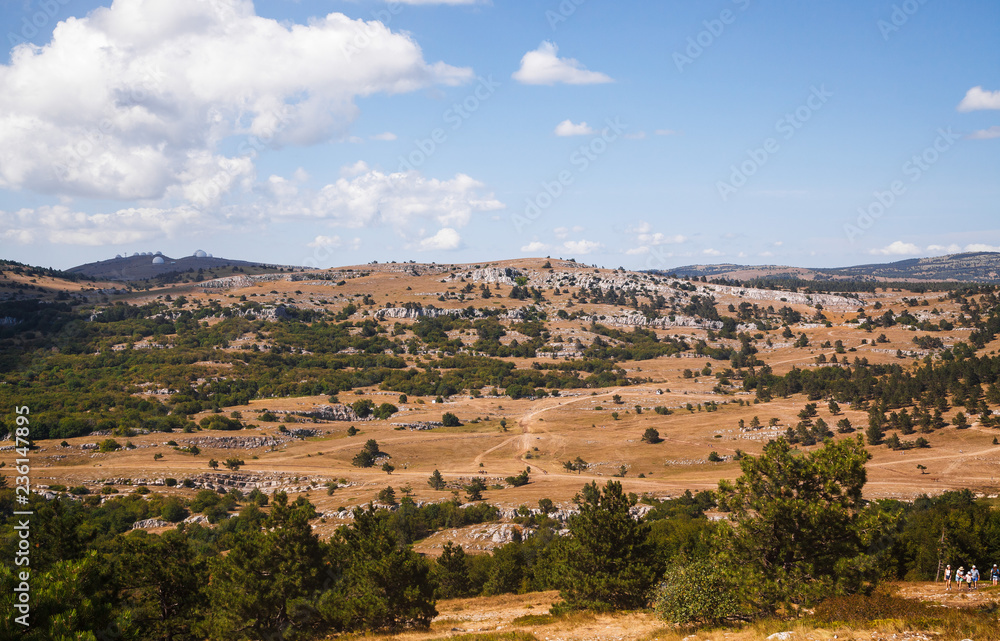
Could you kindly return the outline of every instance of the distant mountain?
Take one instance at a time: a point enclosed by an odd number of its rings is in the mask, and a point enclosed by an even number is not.
[[[1000,282],[1000,252],[974,252],[935,257],[909,259],[883,264],[870,264],[839,268],[806,268],[772,265],[753,266],[732,264],[702,265],[690,265],[664,271],[682,277],[709,277],[745,280],[759,278],[818,280],[852,280],[886,282],[890,281],[939,282],[944,281],[967,282]]]
[[[78,273],[101,280],[118,281],[141,281],[153,279],[170,281],[176,279],[171,277],[202,270],[206,278],[228,275],[236,271],[253,274],[292,268],[288,266],[271,265],[255,262],[213,257],[201,251],[192,256],[176,258],[158,254],[141,254],[119,257],[107,260],[85,264],[66,270],[71,273]]]

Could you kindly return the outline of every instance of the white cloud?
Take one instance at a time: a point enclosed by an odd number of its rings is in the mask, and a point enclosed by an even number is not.
[[[350,228],[390,226],[402,234],[410,224],[421,220],[430,221],[451,228],[464,226],[469,223],[473,214],[501,209],[505,206],[484,189],[483,184],[464,174],[457,174],[450,180],[428,179],[417,171],[387,174],[371,168],[362,162],[344,168],[338,180],[323,187],[310,198],[277,199],[261,212],[262,218],[323,219],[340,226]]]
[[[884,247],[870,250],[871,254],[891,256],[916,255],[921,253],[921,249],[917,246],[911,243],[905,243],[901,241],[896,241]]]
[[[455,229],[449,228],[442,228],[433,236],[421,240],[418,248],[422,251],[445,251],[457,249],[461,246],[461,238],[459,234]]]
[[[393,141],[397,140],[397,135],[389,131],[371,136],[371,140],[382,141]]]
[[[526,53],[522,58],[520,69],[511,76],[516,80],[524,84],[543,85],[552,85],[557,83],[574,84],[596,84],[613,82],[612,78],[603,73],[587,70],[581,62],[571,58],[561,58],[557,56],[558,48],[553,42],[543,41],[537,49]]]
[[[592,135],[596,132],[585,121],[577,124],[568,119],[559,123],[554,130],[555,135],[563,137],[585,135]]]
[[[550,249],[549,245],[538,241],[533,241],[523,246],[520,249],[521,252],[531,254],[544,252]]]
[[[628,139],[637,140],[641,140],[646,139],[647,135],[645,131],[639,131],[639,132],[627,134],[624,135],[624,138]]]
[[[75,211],[64,205],[56,205],[8,212],[0,211],[0,240],[24,244],[45,243],[96,246],[143,242],[166,237],[170,238],[218,227],[192,207],[180,207],[169,210],[158,208],[127,208],[108,214],[91,214]]]
[[[966,246],[964,250],[966,252],[1000,252],[1000,247],[979,243],[974,243]]]
[[[472,70],[425,61],[420,47],[408,34],[394,33],[378,21],[354,20],[335,12],[302,25],[256,16],[252,1],[205,2],[201,0],[115,0],[112,5],[56,25],[50,42],[41,47],[25,44],[13,48],[9,64],[0,66],[0,188],[32,190],[48,194],[117,199],[183,198],[199,205],[214,205],[220,194],[239,187],[252,174],[252,159],[264,149],[291,144],[305,145],[342,137],[358,113],[355,98],[381,93],[392,94],[417,90],[435,84],[455,85],[472,79]],[[217,150],[223,140],[233,138],[234,158],[224,158]]]
[[[931,245],[927,247],[927,251],[931,253],[949,254],[960,253],[962,250],[960,245],[952,244],[947,246],[939,245]]]
[[[926,248],[929,253],[940,254],[974,253],[977,252],[1000,252],[1000,246],[994,246],[982,243],[974,243],[963,246],[955,243],[947,245],[931,245]]]
[[[987,129],[977,130],[968,136],[969,139],[982,140],[1000,138],[1000,126],[992,126]]]
[[[765,258],[774,256],[773,255],[773,253],[769,251],[765,251],[758,254],[759,257],[765,257]]]
[[[635,247],[628,249],[625,253],[629,255],[639,255],[649,253],[652,247],[670,244],[681,244],[687,242],[688,238],[682,235],[667,235],[660,232],[653,232],[651,224],[645,220],[636,225],[627,227],[625,232],[634,236],[633,242]]]
[[[991,110],[1000,109],[1000,90],[996,91],[991,91],[985,90],[979,85],[968,90],[965,96],[956,109],[961,112],[965,112],[977,110]]]
[[[317,235],[313,241],[307,244],[308,247],[319,248],[319,247],[338,248],[342,246],[342,239],[338,236],[331,236]]]
[[[706,249],[701,253],[709,256],[716,257],[723,255],[723,252],[712,248]]]
[[[562,246],[564,249],[572,254],[583,255],[589,254],[599,249],[604,248],[602,244],[597,242],[586,240],[581,240],[577,241],[565,241]]]

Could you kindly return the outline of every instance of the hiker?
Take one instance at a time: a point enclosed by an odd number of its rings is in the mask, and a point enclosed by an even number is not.
[[[973,577],[973,589],[978,589],[978,584],[980,577],[980,573],[977,567],[974,565],[972,569]]]
[[[975,566],[971,566],[973,567],[966,573],[966,586],[969,591],[973,590],[974,572]]]
[[[944,571],[944,578],[946,585],[946,591],[951,590],[951,585],[952,573],[951,566],[947,565]]]
[[[964,581],[964,567],[960,566],[955,573],[955,579],[957,588],[960,590],[962,589]]]
[[[991,577],[993,586],[997,586],[998,582],[1000,579],[1000,568],[998,568],[997,564],[994,564],[991,573]]]

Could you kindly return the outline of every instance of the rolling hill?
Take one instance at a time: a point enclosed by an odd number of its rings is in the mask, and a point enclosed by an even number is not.
[[[235,271],[251,274],[264,273],[290,269],[294,267],[267,264],[259,262],[214,257],[198,250],[194,255],[178,258],[149,253],[137,254],[89,263],[71,268],[66,271],[102,280],[132,282],[153,279],[169,282],[178,278],[185,273],[210,272],[208,278],[230,275]],[[169,277],[175,274],[175,279]]]
[[[732,264],[692,265],[679,267],[665,272],[683,277],[703,277],[748,280],[756,278],[768,278],[814,280],[857,280],[882,282],[895,281],[928,282],[950,281],[957,282],[1000,282],[1000,252],[974,252],[935,257],[909,259],[883,264],[869,264],[838,268],[809,268],[775,265],[762,265],[756,266]]]

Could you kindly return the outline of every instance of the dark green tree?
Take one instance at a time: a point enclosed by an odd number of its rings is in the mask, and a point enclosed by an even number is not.
[[[859,438],[825,442],[821,449],[802,455],[796,454],[784,438],[768,443],[760,457],[746,456],[740,460],[742,475],[735,482],[719,481],[718,504],[731,511],[730,520],[721,525],[717,542],[720,557],[738,572],[746,573],[744,596],[753,612],[769,613],[788,603],[811,603],[827,596],[849,594],[873,588],[878,575],[877,559],[867,552],[887,527],[888,514],[864,508],[861,497],[866,478],[865,463],[872,457]]]
[[[658,431],[654,428],[650,427],[645,430],[643,435],[641,439],[644,443],[655,444],[661,442],[662,440]]]
[[[435,469],[431,475],[428,480],[428,485],[434,489],[439,491],[445,488],[445,482],[439,470]]]
[[[436,561],[435,575],[438,582],[438,595],[442,598],[453,598],[470,596],[471,583],[469,577],[469,565],[467,556],[461,545],[454,545],[451,541],[447,541],[442,548],[442,553]]]
[[[465,486],[465,490],[467,495],[467,500],[471,502],[483,500],[482,492],[488,488],[480,478],[474,478],[471,483]]]
[[[340,527],[331,543],[331,565],[343,564],[342,574],[336,576],[335,587],[321,595],[317,608],[325,620],[340,630],[373,630],[411,626],[426,628],[437,613],[434,600],[435,585],[431,577],[429,564],[407,546],[401,546],[388,527],[386,520],[370,506],[368,510],[354,509],[352,525]]]
[[[624,493],[621,483],[609,480],[602,491],[595,482],[584,486],[582,493],[575,498],[579,511],[569,522],[571,538],[565,547],[565,568],[558,580],[565,609],[584,609],[607,610],[642,608],[647,604],[655,573],[650,563],[652,552],[648,539],[648,525],[633,518],[629,512],[635,501]]]
[[[300,616],[301,601],[315,598],[323,586],[326,560],[322,545],[308,522],[314,511],[304,504],[289,507],[285,493],[278,493],[273,499],[266,529],[246,532],[238,538],[226,556],[217,558],[211,567],[211,580],[206,588],[209,600],[207,632],[211,639],[290,639],[295,631],[311,623],[311,618]]]

